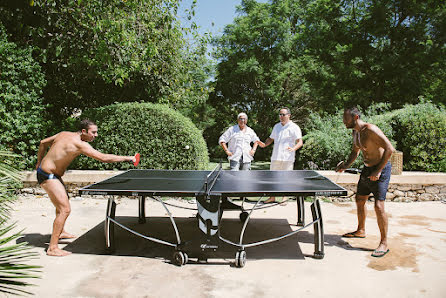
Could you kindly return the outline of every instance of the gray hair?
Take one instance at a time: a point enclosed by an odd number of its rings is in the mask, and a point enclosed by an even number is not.
[[[246,113],[242,112],[238,114],[237,118],[238,120],[241,116],[245,116],[246,119],[248,119],[248,117]]]

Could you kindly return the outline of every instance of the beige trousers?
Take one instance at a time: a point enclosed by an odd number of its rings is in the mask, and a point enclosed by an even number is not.
[[[292,161],[288,161],[272,160],[270,166],[270,170],[282,170],[289,171],[293,170],[294,164],[294,162]]]

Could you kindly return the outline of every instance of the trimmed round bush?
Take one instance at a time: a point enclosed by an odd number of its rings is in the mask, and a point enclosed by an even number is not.
[[[97,123],[99,137],[92,143],[93,147],[101,152],[120,155],[132,155],[138,152],[142,155],[138,168],[151,169],[186,169],[201,170],[206,168],[209,162],[207,147],[200,130],[194,125],[192,121],[166,105],[147,103],[135,103],[119,103],[89,110],[81,114],[81,118],[87,118]],[[81,169],[127,169],[134,168],[131,163],[103,163],[82,155],[72,164],[72,168]]]
[[[398,150],[403,151],[403,166],[404,170],[435,172],[446,172],[446,111],[431,103],[422,103],[415,105],[409,105],[395,113],[394,123],[393,127],[398,144]]]
[[[37,159],[37,152],[40,140],[44,138],[46,134],[47,128],[51,126],[44,118],[45,110],[46,106],[42,104],[42,90],[46,84],[44,76],[38,63],[32,57],[32,48],[27,48],[19,47],[14,43],[8,41],[2,25],[0,23],[0,150],[4,150],[11,151],[22,156],[21,160],[18,163],[18,167],[22,169],[24,168],[33,169]]]

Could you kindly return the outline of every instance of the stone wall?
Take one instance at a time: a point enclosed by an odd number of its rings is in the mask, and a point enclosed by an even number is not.
[[[386,201],[401,202],[431,201],[437,201],[446,200],[446,185],[440,185],[432,184],[434,185],[410,184],[390,184],[386,197]],[[327,198],[328,200],[333,201],[354,201],[357,185],[355,184],[344,184],[340,183],[338,184],[347,189],[348,193],[347,197],[339,197]]]

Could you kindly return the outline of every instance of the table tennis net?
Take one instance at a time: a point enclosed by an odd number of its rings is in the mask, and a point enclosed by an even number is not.
[[[222,165],[220,162],[219,165],[216,166],[213,171],[206,176],[204,188],[205,193],[208,194],[211,190],[222,170]]]

